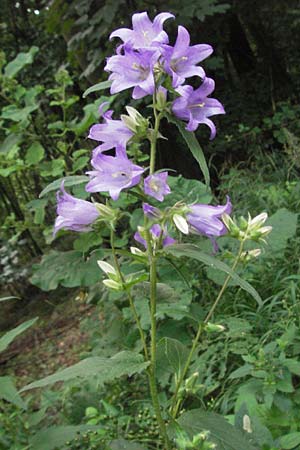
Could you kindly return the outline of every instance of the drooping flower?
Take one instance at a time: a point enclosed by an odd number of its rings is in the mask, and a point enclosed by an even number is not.
[[[125,124],[122,120],[113,120],[112,118],[113,110],[109,110],[102,114],[105,123],[100,124],[96,124],[91,127],[89,133],[88,137],[94,140],[104,142],[96,148],[100,151],[104,151],[112,149],[118,146],[126,147],[127,143],[133,135],[133,133]],[[100,107],[100,111],[102,111],[104,106],[108,102],[104,102]]]
[[[162,172],[150,175],[144,179],[144,192],[148,195],[152,196],[153,197],[159,201],[163,201],[164,200],[164,196],[170,194],[171,192],[170,188],[167,183],[168,172]]]
[[[152,241],[154,241],[158,242],[158,241],[162,236],[162,243],[163,247],[174,244],[176,242],[172,237],[167,234],[167,230],[166,229],[162,230],[161,226],[159,224],[155,224],[150,228],[150,232]],[[147,248],[147,244],[146,240],[141,234],[138,230],[134,235],[134,239],[141,244],[146,248]]]
[[[194,131],[197,129],[198,125],[202,123],[207,125],[211,131],[210,139],[214,138],[216,134],[216,128],[213,122],[208,118],[211,116],[225,113],[224,109],[221,103],[216,99],[207,97],[213,92],[215,85],[214,80],[209,78],[205,78],[201,86],[195,90],[190,85],[180,86],[176,89],[181,96],[173,101],[172,110],[175,116],[183,120],[187,120],[188,122],[186,129],[190,131]]]
[[[86,192],[108,192],[113,200],[117,200],[122,190],[128,188],[132,187],[139,183],[141,175],[144,171],[143,167],[133,164],[128,158],[125,149],[121,147],[116,147],[116,156],[105,155],[98,151],[94,152],[91,162],[92,165],[95,170],[87,172],[91,179],[86,187]]]
[[[138,52],[127,46],[124,49],[124,54],[118,54],[108,58],[104,71],[112,72],[109,77],[112,82],[110,93],[114,94],[129,88],[134,87],[132,96],[135,100],[143,97],[146,95],[152,95],[155,88],[155,83],[153,69],[158,60],[160,54],[157,49],[142,49]]]
[[[110,38],[118,37],[126,44],[130,44],[135,49],[151,47],[157,43],[168,43],[168,35],[163,29],[164,21],[170,18],[174,18],[174,15],[170,13],[161,13],[157,15],[152,23],[148,16],[147,12],[143,12],[141,13],[137,13],[132,16],[132,30],[127,28],[120,28],[111,33]]]
[[[214,206],[203,204],[197,204],[189,205],[190,212],[186,214],[186,219],[189,225],[191,232],[197,234],[204,235],[211,238],[220,236],[226,234],[227,229],[223,222],[222,222],[221,218],[224,213],[230,214],[232,209],[232,205],[228,196],[227,197],[227,201],[225,205]]]
[[[92,228],[90,226],[99,216],[99,212],[94,204],[88,201],[76,198],[66,192],[64,186],[64,180],[61,184],[60,190],[57,194],[57,216],[54,227],[54,235],[61,229],[67,229],[75,231],[88,231]]]
[[[202,67],[195,65],[197,64],[209,56],[213,51],[212,46],[205,44],[201,44],[190,46],[190,36],[188,31],[183,26],[179,26],[177,39],[174,47],[166,45],[164,47],[164,65],[166,72],[172,76],[172,86],[175,88],[184,83],[185,79],[196,75],[202,78],[205,78],[205,73]]]

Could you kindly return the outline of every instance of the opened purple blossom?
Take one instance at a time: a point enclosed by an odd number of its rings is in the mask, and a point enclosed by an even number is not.
[[[132,16],[132,30],[127,28],[120,28],[111,33],[110,38],[118,37],[126,44],[130,44],[135,49],[150,47],[156,43],[168,43],[168,35],[163,29],[163,25],[166,20],[175,16],[170,13],[161,13],[157,15],[152,23],[148,16],[147,12],[140,13],[137,13]]]
[[[213,51],[212,46],[205,44],[201,44],[190,46],[190,36],[188,31],[183,26],[179,26],[177,39],[174,48],[165,44],[163,53],[165,59],[164,64],[166,72],[172,76],[172,86],[175,88],[184,83],[185,79],[196,75],[202,78],[205,78],[205,73],[202,67],[195,65],[197,64],[209,56]]]
[[[104,142],[96,148],[100,151],[104,151],[112,149],[118,146],[126,147],[127,143],[133,135],[133,132],[127,128],[125,124],[120,120],[113,120],[112,118],[113,110],[109,110],[102,114],[102,116],[104,119],[104,123],[100,124],[96,124],[91,127],[89,133],[89,138],[94,140]],[[108,102],[104,102],[100,107],[100,111],[102,111],[103,107]]]
[[[164,200],[164,196],[170,194],[171,192],[170,188],[167,183],[168,172],[159,172],[161,173],[152,174],[145,178],[144,183],[144,192],[148,195],[152,196],[153,197],[159,201],[163,201]]]
[[[214,206],[203,204],[195,204],[189,206],[190,212],[186,215],[186,219],[189,225],[191,232],[198,234],[204,235],[211,238],[216,237],[223,235],[227,233],[227,229],[221,219],[222,215],[225,213],[230,214],[232,209],[232,204],[231,204],[229,196],[227,196],[227,201],[225,205]]]
[[[113,200],[117,200],[122,190],[128,188],[132,187],[139,183],[141,175],[144,171],[143,167],[133,164],[128,158],[125,150],[121,147],[116,147],[116,157],[105,155],[98,151],[94,152],[91,162],[92,166],[96,170],[87,172],[91,179],[86,187],[86,192],[108,192]]]
[[[173,101],[172,110],[175,116],[181,119],[189,121],[186,127],[187,131],[194,131],[197,129],[198,125],[202,123],[207,125],[211,131],[210,139],[214,138],[216,134],[216,128],[213,122],[207,117],[225,113],[223,106],[219,101],[213,98],[206,97],[213,92],[215,85],[214,80],[209,78],[205,78],[201,86],[195,91],[191,85],[179,86],[176,90],[182,96]]]
[[[167,230],[165,228],[162,234],[162,229],[160,225],[158,224],[154,224],[150,229],[150,231],[152,239],[157,240],[161,237],[161,233],[162,235],[162,243],[163,247],[174,244],[176,241],[171,237],[167,234]],[[141,244],[146,248],[147,248],[147,243],[145,239],[144,239],[138,231],[134,235],[134,239]]]
[[[153,95],[155,84],[153,69],[160,55],[158,50],[143,49],[138,52],[134,51],[131,47],[126,46],[124,49],[124,54],[119,54],[108,58],[104,71],[112,72],[109,77],[112,82],[110,93],[114,94],[129,88],[134,87],[132,96],[135,100],[143,97],[146,95]]]
[[[61,184],[60,190],[57,194],[57,216],[54,227],[54,235],[61,229],[67,229],[75,231],[88,231],[92,228],[89,226],[98,218],[99,212],[94,204],[88,201],[76,198],[66,192],[64,188],[64,180]]]

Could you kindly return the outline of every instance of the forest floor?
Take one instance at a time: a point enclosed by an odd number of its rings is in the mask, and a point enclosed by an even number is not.
[[[34,317],[40,317],[35,325],[17,337],[9,347],[6,352],[1,353],[0,358],[0,375],[14,375],[19,386],[48,375],[60,369],[76,363],[80,358],[80,354],[88,349],[88,335],[82,329],[81,322],[94,313],[95,309],[93,305],[88,305],[82,301],[81,297],[73,291],[71,296],[62,302],[58,302],[53,303],[49,300],[41,298],[33,300],[30,308],[22,314],[22,320],[19,320],[20,313],[18,310],[15,315],[18,320],[15,326],[24,321]],[[48,308],[45,308],[45,304],[48,300]]]

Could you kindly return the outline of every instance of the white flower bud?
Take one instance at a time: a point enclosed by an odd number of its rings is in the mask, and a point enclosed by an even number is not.
[[[109,279],[105,279],[104,281],[103,279],[103,284],[107,287],[114,290],[120,291],[122,290],[122,286],[121,283],[119,283],[113,280]]]
[[[178,214],[174,214],[173,216],[173,220],[175,225],[182,233],[187,235],[189,232],[189,227],[187,222],[185,218],[182,216]]]
[[[105,261],[98,260],[97,263],[101,270],[107,274],[110,274],[117,275],[117,273],[114,267],[110,264]]]
[[[265,212],[263,212],[249,221],[249,225],[250,229],[254,229],[255,228],[260,227],[264,224],[268,217],[268,214]]]
[[[243,418],[243,430],[244,430],[249,433],[252,433],[252,431],[250,417],[248,415],[244,415]]]

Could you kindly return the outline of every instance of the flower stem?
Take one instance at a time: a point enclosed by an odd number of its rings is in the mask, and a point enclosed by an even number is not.
[[[154,126],[153,132],[151,136],[150,158],[150,176],[155,170],[156,153],[157,145],[157,140],[159,129],[160,122],[161,118],[161,114],[157,112],[156,105],[156,95],[154,92],[153,97],[153,108],[155,121]]]
[[[186,361],[185,365],[176,385],[171,408],[171,413],[174,419],[177,415],[181,404],[180,398],[179,400],[178,397],[179,390],[185,378],[189,368],[192,359],[200,338],[205,328],[205,326],[209,321],[212,316],[224,293],[226,289],[231,278],[230,273],[226,278],[217,296],[204,321],[199,324],[196,336],[194,338],[192,347]],[[232,271],[235,270],[240,260],[243,249],[244,244],[244,240],[241,241],[238,253],[232,266]]]
[[[121,270],[117,256],[115,246],[115,233],[112,227],[111,229],[110,240],[112,252],[115,268],[117,272],[125,290],[126,290],[131,310],[138,328],[143,347],[145,358],[148,362],[149,360],[149,355],[144,332],[142,328],[140,320],[136,309],[134,303],[133,298],[131,294],[130,289],[126,289],[126,287],[124,277],[121,271]]]

